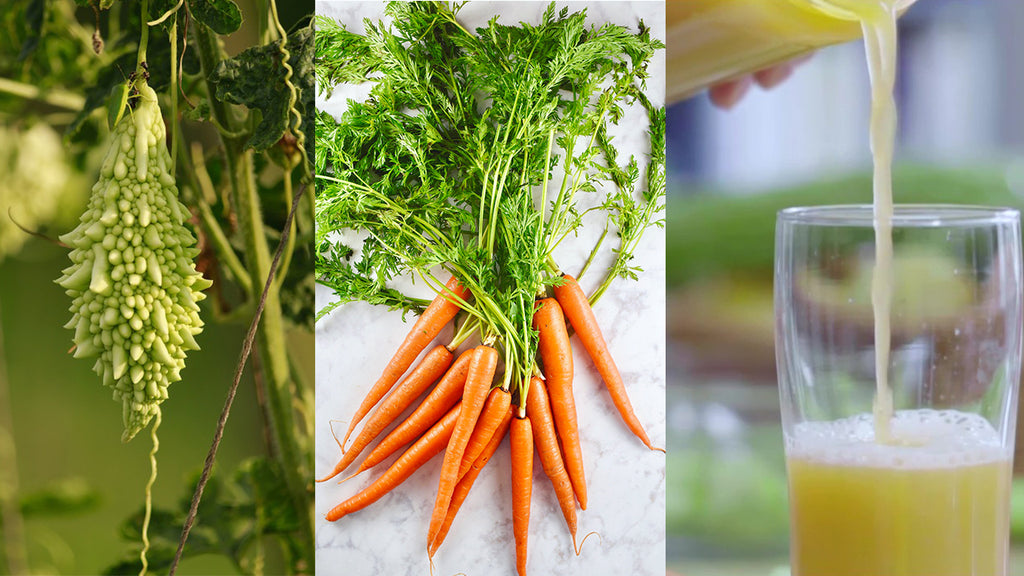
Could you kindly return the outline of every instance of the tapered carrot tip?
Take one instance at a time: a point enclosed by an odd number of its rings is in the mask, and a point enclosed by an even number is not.
[[[317,482],[324,482],[333,478],[342,472],[343,468],[339,465],[332,470],[332,472],[325,476],[315,480]]]

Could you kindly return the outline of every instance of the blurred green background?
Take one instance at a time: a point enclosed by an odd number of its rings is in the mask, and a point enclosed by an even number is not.
[[[687,576],[783,576],[788,574],[788,515],[785,467],[775,367],[772,276],[776,211],[791,206],[872,202],[868,134],[869,92],[862,42],[821,49],[786,81],[768,92],[754,87],[732,110],[717,109],[704,93],[668,108],[669,199],[667,220],[668,296],[668,452],[667,519],[669,568]],[[893,187],[896,203],[952,203],[1024,207],[1024,34],[1024,5],[1014,0],[964,3],[953,0],[919,0],[900,21],[899,72],[896,94],[900,120]],[[1011,574],[1024,575],[1024,475],[1014,484]],[[1017,475],[1024,471],[1024,458],[1016,457]],[[1018,454],[1022,448],[1018,418]]]
[[[0,263],[0,316],[9,387],[22,505],[43,491],[54,492],[64,500],[26,510],[26,538],[30,560],[37,573],[98,574],[138,543],[120,539],[122,522],[142,508],[144,489],[150,473],[148,454],[151,448],[148,428],[128,444],[121,444],[121,409],[91,369],[91,362],[71,358],[71,333],[61,327],[68,319],[68,298],[53,281],[67,263],[64,250],[35,239],[18,256]],[[216,324],[207,317],[207,326],[198,340],[202,350],[190,354],[182,381],[172,385],[170,399],[163,404],[158,460],[159,476],[154,488],[154,506],[177,507],[180,500],[192,498],[186,483],[201,470],[233,373],[246,327]],[[233,471],[244,458],[266,452],[253,380],[249,374],[243,380],[230,417],[215,470]],[[182,562],[182,574],[236,573],[226,559],[212,556]],[[307,335],[308,360],[312,360],[312,340]]]

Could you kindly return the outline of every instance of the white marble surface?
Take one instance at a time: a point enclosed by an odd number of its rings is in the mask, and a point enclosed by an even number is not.
[[[574,336],[575,389],[589,500],[588,510],[579,512],[578,538],[594,531],[577,558],[552,490],[536,458],[528,560],[528,572],[539,575],[663,575],[665,566],[665,455],[647,450],[625,427],[583,347]],[[392,493],[366,509],[330,524],[323,518],[328,510],[370,483],[380,472],[375,470],[340,485],[332,481],[316,486],[316,574],[373,575],[430,574],[425,541],[442,458],[438,456]],[[665,446],[665,268],[664,235],[661,229],[648,230],[633,262],[644,269],[639,281],[617,280],[594,309],[625,380],[635,410],[655,445]],[[342,306],[316,325],[316,464],[318,477],[331,470],[341,454],[328,426],[331,420],[341,435],[356,408],[415,319],[403,322],[400,314],[358,303]],[[511,523],[510,467],[507,438],[474,486],[445,543],[434,558],[435,574],[479,576],[514,574],[515,556]],[[658,38],[664,38],[664,11],[662,2],[588,3],[566,3],[572,11],[586,6],[591,21],[634,25],[642,17]],[[537,21],[547,3],[470,3],[461,14],[464,23],[480,26],[494,13],[502,13],[501,22]],[[604,221],[588,218],[585,232],[564,242],[555,258],[570,273],[578,272],[602,228]],[[317,2],[317,12],[337,18],[361,33],[363,17],[380,18],[381,3]],[[640,111],[626,117],[615,135],[620,154],[646,153],[645,136],[634,127],[647,124]],[[335,114],[344,110],[346,98],[365,98],[365,90],[338,90],[328,102],[317,100],[318,106]],[[664,52],[657,56],[650,70],[657,72],[647,86],[656,103],[664,93]],[[592,290],[609,258],[598,262],[581,282],[586,292]],[[428,298],[433,295],[422,284],[402,283],[402,287]],[[331,301],[330,290],[317,285],[317,308]],[[439,339],[446,342],[452,331],[447,327]],[[617,241],[610,233],[609,248]]]

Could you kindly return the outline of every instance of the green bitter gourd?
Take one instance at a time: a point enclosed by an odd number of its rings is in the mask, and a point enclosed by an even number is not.
[[[71,307],[72,317],[66,327],[74,330],[74,357],[98,357],[93,369],[113,391],[114,400],[121,400],[124,429],[122,441],[127,442],[148,424],[168,395],[166,390],[171,383],[180,380],[187,350],[199,349],[195,339],[203,327],[197,303],[206,296],[201,292],[212,284],[195,270],[194,259],[199,252],[194,234],[184,225],[189,211],[179,200],[165,139],[165,130],[155,92],[140,80],[134,108],[115,126],[107,152],[87,207],[75,229],[60,238],[71,247],[71,264],[57,281],[73,299]]]

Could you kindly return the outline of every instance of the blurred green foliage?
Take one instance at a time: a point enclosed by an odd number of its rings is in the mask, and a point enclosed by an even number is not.
[[[68,299],[53,281],[67,261],[63,250],[39,240],[31,240],[18,258],[10,258],[0,266],[0,328],[3,332],[13,416],[22,507],[30,565],[36,573],[99,574],[119,557],[138,557],[139,541],[129,529],[118,533],[125,517],[140,518],[144,487],[149,475],[149,433],[128,444],[120,443],[121,410],[84,362],[75,361],[68,352],[71,335],[61,327],[66,320]],[[154,507],[161,512],[171,510],[181,515],[209,447],[243,339],[244,326],[210,323],[198,340],[202,350],[195,352],[165,407],[160,430],[159,479],[154,488]],[[253,379],[246,373],[219,453],[217,470],[235,474],[230,480],[232,504],[243,507],[234,515],[220,514],[224,499],[206,497],[197,530],[216,529],[245,513],[252,524],[251,501],[276,489],[271,477],[250,459],[266,453]],[[237,571],[224,556],[203,556],[182,562],[182,574],[233,574]],[[272,574],[279,560],[271,553],[265,569]],[[176,518],[173,540],[176,547],[182,521]],[[191,540],[197,554],[207,550]],[[272,521],[281,523],[287,516],[278,514]],[[312,354],[312,341],[305,346]]]
[[[770,279],[773,265],[775,217],[778,211],[789,207],[834,204],[870,204],[872,200],[871,174],[865,172],[747,196],[708,194],[670,197],[667,208],[666,249],[668,255],[667,283],[670,288],[698,279],[720,274],[739,273],[746,276],[757,275]],[[976,204],[1023,208],[1024,199],[1010,192],[1002,171],[994,169],[954,170],[917,166],[907,166],[893,170],[894,202],[900,203]]]

